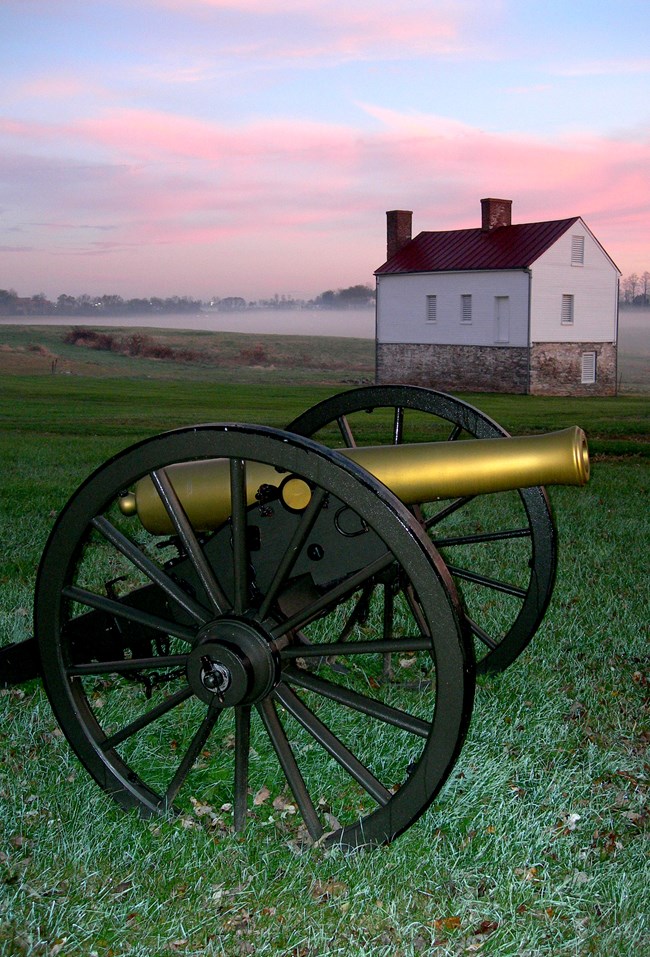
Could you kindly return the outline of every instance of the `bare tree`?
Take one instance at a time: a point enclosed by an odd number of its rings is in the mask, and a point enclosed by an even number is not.
[[[649,291],[650,287],[650,272],[645,271],[641,276],[643,303],[644,306],[648,306],[650,303]]]
[[[633,304],[636,294],[636,290],[639,283],[639,278],[637,274],[633,273],[626,278],[623,283],[624,295],[624,300],[626,303]]]

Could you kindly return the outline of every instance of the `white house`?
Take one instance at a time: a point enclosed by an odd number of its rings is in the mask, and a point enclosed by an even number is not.
[[[411,239],[412,212],[397,210],[387,212],[387,260],[377,271],[376,374],[378,383],[405,382],[445,389],[564,395],[615,395],[617,382],[616,359],[619,269],[580,217],[525,224],[511,224],[511,200],[483,198],[481,228],[420,233]]]

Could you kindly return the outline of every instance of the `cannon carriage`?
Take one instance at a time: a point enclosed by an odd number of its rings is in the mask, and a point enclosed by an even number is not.
[[[589,470],[585,439],[579,429],[528,439],[512,439],[491,419],[449,395],[409,387],[372,387],[353,390],[319,404],[281,430],[242,424],[207,424],[178,429],[140,442],[106,462],[76,491],[55,522],[39,567],[35,599],[35,641],[28,666],[15,667],[13,679],[40,672],[57,719],[76,754],[99,785],[122,805],[147,815],[189,809],[195,802],[228,809],[234,829],[243,831],[256,793],[283,794],[285,813],[298,812],[308,838],[352,846],[389,842],[419,818],[440,790],[460,753],[472,712],[476,670],[498,670],[510,664],[530,641],[549,603],[555,575],[556,545],[553,520],[543,484],[584,484]],[[2,659],[7,679],[20,655],[11,649]]]

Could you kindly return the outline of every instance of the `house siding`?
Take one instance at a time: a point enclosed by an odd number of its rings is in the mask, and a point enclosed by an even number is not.
[[[580,343],[585,341],[615,343],[617,339],[618,272],[584,223],[579,221],[531,266],[531,318],[530,335],[532,343],[565,342]],[[573,236],[584,236],[584,266],[571,266],[571,246]],[[574,299],[574,315],[572,325],[562,325],[561,320],[562,295],[572,295]]]
[[[525,270],[491,271],[389,275],[377,277],[377,343],[397,343],[493,346],[500,341],[497,330],[495,304],[496,297],[508,297],[510,314],[508,346],[527,347],[528,340],[529,276]],[[461,322],[461,299],[463,295],[472,295],[472,320],[468,323]],[[436,295],[436,322],[427,322],[427,296]]]
[[[427,343],[376,343],[376,381],[380,384],[405,383],[443,390],[502,392],[518,394],[526,393],[528,389],[528,349],[524,347],[515,348],[488,346],[458,345]]]

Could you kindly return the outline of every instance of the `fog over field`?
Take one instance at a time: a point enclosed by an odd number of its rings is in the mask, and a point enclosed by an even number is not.
[[[209,310],[193,313],[138,315],[129,319],[123,315],[95,317],[77,316],[0,316],[0,324],[67,325],[114,327],[134,326],[152,328],[188,329],[209,331],[288,335],[313,335],[373,339],[375,330],[375,309],[359,309],[331,310],[303,309],[299,310],[257,309],[249,311],[222,312]]]
[[[375,332],[374,309],[319,310],[314,309],[294,310],[259,309],[240,312],[203,311],[192,314],[171,314],[145,315],[134,317],[129,321],[124,316],[102,317],[29,316],[0,316],[0,345],[2,341],[1,326],[6,325],[50,326],[69,325],[123,328],[178,329],[244,333],[254,335],[309,335],[373,340]],[[650,309],[633,307],[620,309],[619,326],[619,388],[625,392],[650,391]]]

